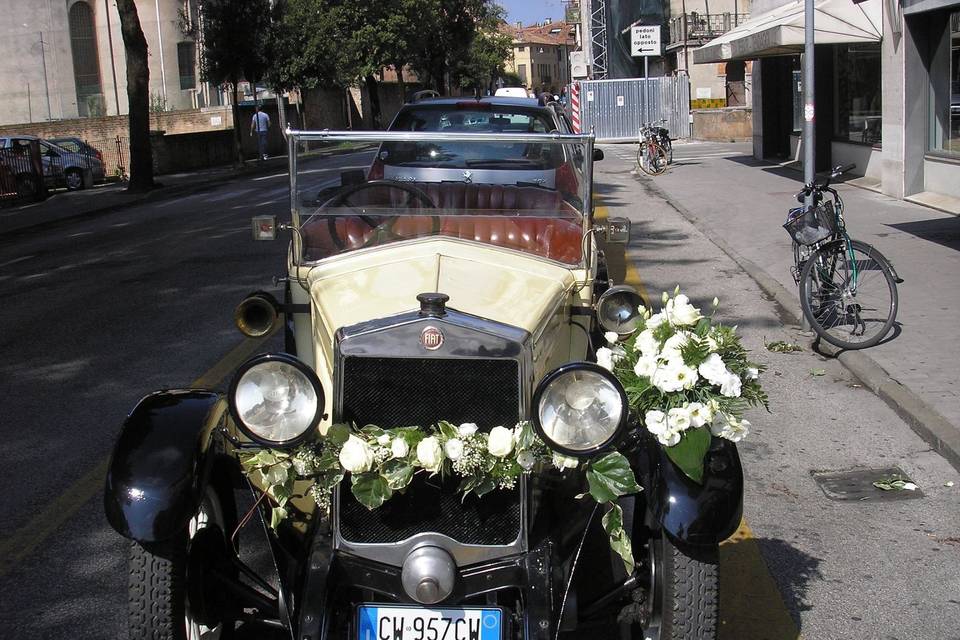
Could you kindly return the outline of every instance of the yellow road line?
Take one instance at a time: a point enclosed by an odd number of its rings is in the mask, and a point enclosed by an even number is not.
[[[5,575],[34,551],[103,489],[110,456],[106,456],[93,467],[64,490],[60,495],[38,510],[30,520],[7,537],[0,540],[0,576]],[[212,388],[228,376],[236,367],[250,357],[275,331],[262,338],[247,338],[229,352],[211,368],[191,383],[191,388]]]
[[[621,251],[619,247],[612,251],[608,247],[607,252],[608,265],[613,268],[622,264],[625,269],[624,283],[633,286],[649,305],[652,301],[638,271],[631,260],[626,257],[626,247]],[[602,204],[602,198],[596,195],[594,196],[596,203],[594,216],[596,220],[606,220],[609,214],[607,206]]]
[[[720,619],[719,640],[800,640],[801,636],[761,555],[759,545],[745,519],[735,534],[720,546]]]
[[[720,620],[719,640],[801,640],[800,633],[787,608],[760,552],[759,545],[745,519],[737,531],[720,546]],[[647,302],[653,303],[632,260],[622,255],[625,283],[634,286]],[[609,213],[606,206],[600,205],[595,208],[595,217],[600,220],[606,219]],[[615,263],[622,258],[608,251],[608,260]]]

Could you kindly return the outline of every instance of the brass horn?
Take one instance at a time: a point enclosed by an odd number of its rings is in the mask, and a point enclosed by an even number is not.
[[[261,337],[268,334],[274,327],[279,316],[279,303],[271,294],[261,291],[257,291],[247,296],[236,308],[234,312],[234,319],[237,327],[243,335],[250,337]]]

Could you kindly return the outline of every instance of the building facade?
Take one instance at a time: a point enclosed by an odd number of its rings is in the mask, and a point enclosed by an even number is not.
[[[17,18],[4,20],[0,29],[0,82],[5,88],[4,108],[0,112],[0,125],[127,113],[125,56],[118,13],[114,0],[5,0],[6,14]],[[151,108],[158,111],[184,109],[221,104],[220,93],[199,81],[197,44],[192,33],[196,18],[196,0],[136,0],[139,18],[148,46],[150,77]]]
[[[815,85],[816,159],[818,171],[839,164],[856,163],[861,184],[889,194],[960,213],[960,0],[866,0],[856,4],[849,0],[815,0]],[[759,158],[793,160],[802,158],[801,133],[803,122],[802,81],[803,1],[755,0],[750,21],[694,52],[698,62],[728,62],[732,60],[753,60],[754,155]]]
[[[535,92],[545,91],[556,94],[571,81],[569,55],[576,47],[576,24],[548,20],[542,23],[524,27],[519,24],[513,27],[507,27],[513,38],[512,57],[505,65],[505,72],[517,74],[525,88]]]

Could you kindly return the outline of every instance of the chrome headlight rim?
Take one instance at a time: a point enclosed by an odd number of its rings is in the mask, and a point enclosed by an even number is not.
[[[612,449],[625,437],[630,421],[628,400],[623,386],[612,372],[592,362],[583,361],[565,364],[552,371],[542,378],[534,391],[531,407],[531,419],[536,433],[547,446],[552,450],[567,456],[579,458],[589,458],[595,455]],[[573,449],[560,444],[551,439],[546,433],[540,420],[540,403],[543,395],[553,381],[572,371],[588,371],[599,375],[609,381],[617,392],[620,398],[622,409],[619,422],[608,438],[597,445],[588,449]]]
[[[311,436],[317,428],[324,415],[325,397],[323,388],[315,371],[300,360],[288,354],[282,353],[267,353],[252,357],[239,366],[235,372],[228,389],[227,399],[229,411],[239,431],[258,445],[270,448],[283,449],[295,447],[303,442]],[[248,371],[257,366],[272,362],[279,362],[296,368],[310,382],[317,400],[316,410],[307,427],[297,436],[282,441],[265,438],[252,430],[242,419],[236,405],[236,392],[240,382]]]
[[[622,338],[628,337],[636,332],[636,328],[626,330],[622,327],[614,326],[609,326],[604,322],[605,318],[603,311],[604,306],[611,303],[616,296],[624,294],[633,298],[630,305],[632,314],[631,319],[634,319],[640,316],[639,305],[645,305],[645,301],[643,297],[634,287],[624,284],[611,286],[598,297],[595,306],[597,323],[602,327],[604,331],[611,331],[616,333]]]

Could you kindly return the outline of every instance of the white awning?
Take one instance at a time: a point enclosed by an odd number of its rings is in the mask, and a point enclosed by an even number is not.
[[[802,52],[804,44],[805,9],[803,0],[793,0],[770,11],[753,17],[737,27],[694,51],[694,63],[723,62],[733,60],[748,60],[766,56],[795,54]],[[851,0],[815,0],[815,44],[831,44],[869,42],[879,42],[882,37],[882,0],[865,0],[856,4]]]

